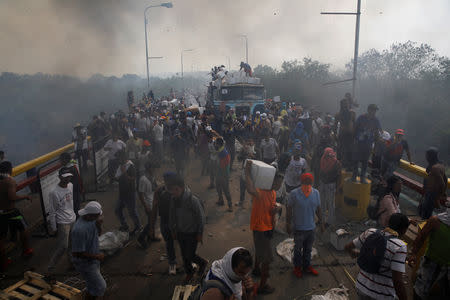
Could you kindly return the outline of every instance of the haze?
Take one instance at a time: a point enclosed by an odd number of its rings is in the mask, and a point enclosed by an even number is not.
[[[175,1],[172,8],[152,8],[149,13],[149,30],[150,56],[164,56],[163,60],[151,60],[150,67],[152,75],[180,71],[180,50],[190,48],[196,50],[185,54],[185,70],[207,70],[213,65],[226,64],[229,56],[234,69],[245,58],[244,41],[239,35],[247,33],[249,41],[249,61],[251,65],[267,64],[278,68],[283,60],[298,59],[308,56],[333,65],[333,69],[340,69],[352,58],[355,20],[354,16],[321,16],[320,11],[355,11],[357,0],[227,0],[191,0]],[[96,73],[119,76],[129,73],[145,75],[145,61],[143,9],[148,5],[161,3],[157,1],[81,0],[74,1],[46,0],[23,1],[13,0],[3,0],[0,4],[0,72],[65,74],[86,77]],[[384,49],[394,42],[403,42],[409,40],[431,44],[441,55],[450,56],[450,45],[447,40],[449,24],[450,0],[363,0],[361,29],[360,52],[371,48]]]

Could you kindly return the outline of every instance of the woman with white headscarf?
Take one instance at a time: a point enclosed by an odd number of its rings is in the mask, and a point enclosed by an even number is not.
[[[253,260],[251,254],[247,249],[241,247],[237,247],[228,251],[222,259],[214,261],[211,268],[207,274],[203,285],[202,286],[203,293],[200,300],[235,300],[252,300],[255,296],[253,291],[254,287],[253,281],[249,275],[253,264]]]

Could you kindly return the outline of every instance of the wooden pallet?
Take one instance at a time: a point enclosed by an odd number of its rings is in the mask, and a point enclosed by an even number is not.
[[[37,273],[27,271],[24,275],[24,279],[9,287],[0,292],[0,299],[8,300],[12,299],[29,300],[45,299],[46,300],[82,300],[82,293],[81,291],[60,282],[56,282],[55,284],[50,284],[45,281],[43,276]]]
[[[191,294],[198,286],[199,285],[191,285],[179,286],[180,285],[176,286],[173,295],[172,300],[187,300]]]

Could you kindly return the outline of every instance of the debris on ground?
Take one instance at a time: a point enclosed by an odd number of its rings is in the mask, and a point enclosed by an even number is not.
[[[111,255],[115,253],[119,249],[123,248],[129,239],[129,234],[130,233],[117,230],[116,230],[112,232],[107,232],[103,234],[99,237],[99,249],[105,253],[107,255]]]
[[[311,300],[349,300],[349,290],[343,285],[342,285],[338,288],[333,288],[329,290],[323,295],[312,295],[312,296]]]
[[[277,254],[291,263],[292,263],[293,258],[294,244],[295,246],[294,239],[292,238],[288,238],[276,245],[276,250]],[[312,259],[318,256],[318,252],[316,248],[313,247],[312,250],[311,257]]]

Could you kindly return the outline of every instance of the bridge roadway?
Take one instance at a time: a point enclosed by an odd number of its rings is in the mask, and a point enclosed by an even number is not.
[[[147,251],[141,250],[133,239],[128,245],[102,263],[102,271],[108,283],[106,299],[171,299],[174,287],[182,282],[184,277],[180,252],[177,245],[178,275],[168,276],[168,262],[159,258],[165,253],[164,241],[152,243]],[[337,287],[341,284],[350,289],[350,299],[355,299],[356,295],[353,281],[359,271],[355,261],[343,252],[336,251],[328,241],[328,234],[318,234],[314,246],[320,255],[312,260],[320,273],[318,277],[305,275],[303,279],[294,278],[291,264],[275,254],[275,245],[288,237],[282,232],[284,228],[284,210],[283,216],[277,227],[273,242],[274,254],[274,261],[272,265],[270,283],[277,289],[273,295],[259,296],[258,299],[309,299],[312,294],[324,294],[327,289]],[[209,177],[200,175],[199,160],[193,160],[189,166],[185,181],[196,194],[206,202],[207,220],[204,235],[204,244],[199,246],[198,253],[211,262],[216,259],[221,258],[228,249],[238,246],[243,246],[253,251],[252,233],[249,229],[250,211],[250,196],[246,194],[246,201],[243,209],[234,208],[234,213],[227,212],[225,207],[216,208],[217,195],[216,191],[207,189]],[[56,242],[54,238],[33,237],[32,242],[36,254],[29,260],[22,259],[16,250],[13,254],[14,263],[0,282],[0,288],[4,288],[21,279],[25,270],[32,270],[45,274],[46,268]],[[98,200],[104,207],[104,232],[119,228],[117,217],[113,213],[118,194],[116,185],[108,185],[105,192],[87,194],[87,200]],[[70,266],[67,258],[63,257],[57,269],[56,279],[82,289],[84,285],[79,276]],[[230,188],[233,201],[238,201],[240,169],[236,161],[237,171],[232,171]],[[40,213],[39,202],[34,200],[33,204],[27,203],[20,204],[27,213]],[[172,169],[172,165],[165,165],[156,172],[160,181],[162,171]],[[138,210],[142,221],[146,221],[142,208],[138,203]],[[355,224],[357,230],[361,231],[367,228],[362,224]],[[127,216],[130,226],[132,221]]]

